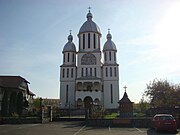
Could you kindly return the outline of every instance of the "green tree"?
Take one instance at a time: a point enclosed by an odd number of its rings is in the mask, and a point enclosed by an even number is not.
[[[2,108],[1,115],[5,117],[6,116],[8,116],[8,93],[5,91],[3,95],[2,102]]]
[[[17,112],[19,116],[21,116],[23,109],[23,93],[21,92],[19,92],[17,96]]]
[[[10,115],[12,115],[17,112],[17,96],[16,92],[12,92],[10,96],[10,100],[9,109]]]
[[[143,97],[139,103],[139,105],[141,113],[146,113],[146,112],[150,107],[150,103],[148,103],[148,102],[144,100],[144,99]]]
[[[154,79],[153,81],[148,84],[147,85],[147,90],[145,91],[145,95],[150,98],[151,104],[152,105],[156,108],[159,107],[172,107],[179,106],[180,104],[179,105],[180,93],[179,95],[180,91],[180,85],[175,85],[171,83],[170,83],[166,80],[162,80]]]

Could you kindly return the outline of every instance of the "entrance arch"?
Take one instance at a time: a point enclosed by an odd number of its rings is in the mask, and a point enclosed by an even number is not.
[[[93,101],[91,97],[89,96],[88,96],[84,98],[84,106],[86,109],[90,109],[92,107],[93,103]]]

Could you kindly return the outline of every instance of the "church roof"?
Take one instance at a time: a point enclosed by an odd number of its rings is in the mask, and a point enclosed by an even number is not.
[[[73,39],[73,37],[70,32],[70,35],[68,37],[68,41],[65,45],[63,49],[63,52],[76,52],[76,48],[74,43],[72,41]]]
[[[104,45],[103,50],[104,51],[113,51],[111,50],[116,51],[117,51],[116,46],[112,40],[111,41],[112,38],[112,36],[109,31],[107,35],[107,40]]]
[[[92,20],[93,17],[91,12],[89,10],[89,12],[86,17],[87,17],[87,21],[85,22],[84,23],[81,27],[79,31],[79,34],[78,35],[85,32],[93,32],[97,33],[101,35],[100,29],[97,24],[93,21]]]
[[[127,94],[125,90],[123,97],[119,102],[120,103],[134,103],[129,100],[131,99],[129,99]]]

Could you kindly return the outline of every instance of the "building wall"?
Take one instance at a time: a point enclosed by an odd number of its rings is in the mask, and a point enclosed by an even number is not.
[[[68,108],[69,106],[70,105],[74,107],[75,107],[75,84],[74,80],[73,82],[68,81],[68,82],[63,81],[65,82],[63,82],[61,80],[60,91],[61,89],[60,96],[61,104],[61,108]]]
[[[119,104],[118,106],[119,96],[119,81],[104,81],[104,86],[103,84],[104,90],[104,96],[103,94],[104,100],[104,108],[111,109],[113,109],[118,108]]]

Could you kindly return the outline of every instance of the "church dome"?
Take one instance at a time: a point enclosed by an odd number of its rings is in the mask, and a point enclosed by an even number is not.
[[[73,37],[70,32],[70,35],[68,37],[68,41],[65,45],[63,49],[63,52],[76,52],[76,48],[74,43],[72,41],[73,39]]]
[[[109,51],[114,50],[112,51],[117,51],[116,46],[112,40],[111,41],[112,38],[112,36],[109,31],[107,35],[107,40],[104,45],[103,50],[104,51]]]
[[[93,32],[97,33],[101,35],[100,29],[95,22],[92,21],[93,16],[91,12],[89,10],[89,12],[86,17],[87,17],[87,21],[85,22],[84,23],[81,27],[79,31],[79,34],[86,32]]]

